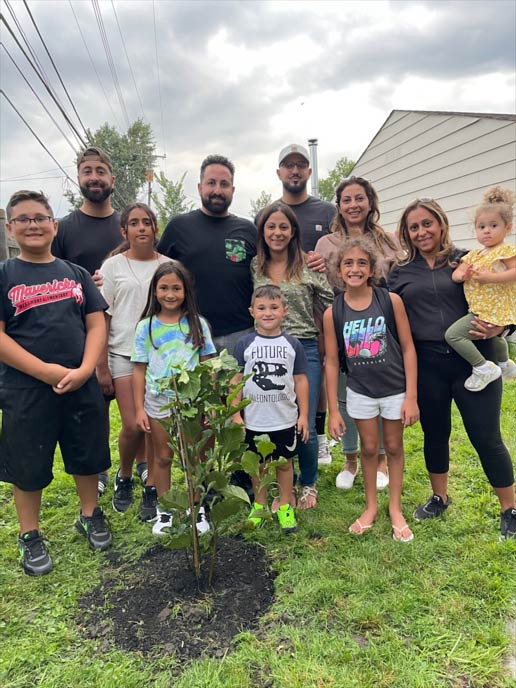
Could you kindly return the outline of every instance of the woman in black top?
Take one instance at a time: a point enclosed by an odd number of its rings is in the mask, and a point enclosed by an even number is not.
[[[487,478],[497,494],[501,507],[501,532],[503,538],[516,538],[516,508],[514,492],[514,473],[511,459],[500,435],[500,414],[502,383],[499,379],[480,392],[472,393],[464,388],[464,382],[470,372],[468,364],[446,344],[444,335],[449,325],[467,313],[467,304],[463,292],[463,286],[452,281],[451,276],[463,253],[451,244],[448,219],[442,208],[433,199],[418,199],[410,204],[403,213],[398,228],[400,243],[407,256],[406,260],[394,268],[389,277],[389,289],[402,297],[407,312],[418,357],[418,401],[424,437],[424,453],[433,493],[426,503],[416,509],[414,517],[418,520],[440,516],[448,507],[451,501],[448,495],[449,443],[451,428],[451,401],[455,401],[460,413],[468,436],[478,454]],[[477,334],[479,349],[491,361],[493,344],[488,340],[500,334],[502,329],[478,321],[471,325]]]

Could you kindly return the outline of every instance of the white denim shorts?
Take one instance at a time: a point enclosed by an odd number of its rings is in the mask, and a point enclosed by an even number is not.
[[[157,394],[153,392],[146,386],[144,400],[144,410],[150,418],[159,419],[169,418],[171,415],[171,409],[162,410],[164,406],[170,403],[171,399],[166,395],[162,393]]]
[[[133,374],[134,363],[132,363],[129,356],[113,353],[108,353],[108,366],[113,379],[130,376]]]
[[[401,420],[401,408],[405,398],[405,393],[398,394],[376,399],[355,392],[348,386],[346,391],[347,397],[347,411],[351,418],[359,420],[371,419],[380,416],[387,420]]]

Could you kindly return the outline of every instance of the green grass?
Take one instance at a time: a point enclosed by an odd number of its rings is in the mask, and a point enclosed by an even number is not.
[[[0,484],[0,687],[7,688],[43,687],[48,688],[261,688],[266,685],[276,688],[508,688],[516,685],[503,667],[510,643],[506,622],[516,615],[516,542],[498,543],[498,505],[464,432],[455,412],[450,483],[453,506],[442,520],[414,525],[416,539],[406,546],[391,540],[386,495],[380,495],[380,511],[375,528],[362,538],[349,536],[347,526],[358,516],[363,505],[363,487],[360,477],[353,492],[343,493],[333,487],[340,460],[320,473],[320,503],[315,511],[299,514],[300,533],[284,539],[272,524],[253,536],[266,546],[277,574],[275,603],[262,620],[256,633],[244,632],[235,638],[233,650],[221,660],[198,661],[179,674],[171,657],[146,658],[105,647],[103,639],[84,640],[76,626],[78,598],[98,584],[103,555],[92,554],[72,528],[78,508],[72,480],[62,472],[60,461],[56,461],[55,480],[43,495],[42,528],[49,539],[55,569],[50,575],[39,579],[26,577],[18,564],[16,546],[17,525],[9,485]],[[407,515],[430,494],[421,450],[422,436],[418,427],[406,434],[407,461],[404,502]],[[153,543],[148,525],[139,523],[135,511],[122,517],[107,507],[115,538],[115,547],[126,560],[135,560]],[[513,457],[516,449],[514,419],[516,384],[504,385],[503,432]],[[118,424],[114,416],[113,437]]]

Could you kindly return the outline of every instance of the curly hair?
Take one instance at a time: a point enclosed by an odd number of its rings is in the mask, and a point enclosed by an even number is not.
[[[345,255],[355,248],[361,250],[368,258],[371,271],[371,275],[368,279],[368,285],[376,284],[379,278],[378,265],[378,252],[377,248],[370,238],[362,236],[362,237],[345,238],[339,246],[337,250],[330,260],[329,265],[329,269],[332,279],[332,283],[341,291],[345,291],[346,286],[341,277],[341,264]]]
[[[350,176],[341,181],[335,190],[337,211],[331,226],[331,231],[336,234],[340,234],[344,238],[350,235],[344,219],[340,212],[340,202],[343,191],[350,185],[356,184],[362,187],[368,199],[370,207],[366,220],[363,232],[364,236],[368,237],[372,240],[380,254],[384,256],[386,247],[393,251],[398,251],[399,248],[387,232],[383,229],[379,223],[380,216],[378,195],[370,181],[362,177],[356,176]]]
[[[510,189],[499,186],[495,186],[488,189],[484,194],[482,203],[475,209],[475,225],[481,212],[491,211],[499,214],[504,223],[508,226],[513,224],[514,205],[515,199],[514,193]]]

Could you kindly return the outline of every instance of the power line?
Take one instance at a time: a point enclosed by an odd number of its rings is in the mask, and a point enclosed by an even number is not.
[[[69,181],[73,184],[78,187],[78,184],[70,177],[66,171],[48,149],[43,142],[25,119],[4,91],[0,88],[0,93],[8,102],[20,118],[43,148],[52,159],[58,167],[64,174]]]
[[[32,14],[28,6],[27,0],[23,0],[27,12],[42,43],[54,69],[60,82],[62,87],[65,92],[79,122],[84,132],[86,133],[86,128],[83,123],[76,108],[66,87],[57,68],[48,48],[39,30]]]
[[[91,63],[103,92],[105,99],[109,106],[113,115],[115,121],[118,128],[120,128],[119,120],[114,110],[94,62],[86,41],[79,22],[72,4],[71,0],[69,0],[69,4],[74,17],[85,48]]]
[[[109,45],[105,28],[98,0],[92,0],[92,3],[102,41],[107,58],[108,63],[119,102],[126,121],[127,128],[129,128],[130,123],[127,111],[123,97],[118,76]]]
[[[120,24],[118,18],[113,0],[111,0],[112,7],[113,11],[116,21],[125,55],[128,63],[131,75],[133,82],[137,95],[141,109],[144,120],[145,118],[145,112],[133,71],[129,58],[126,47]]]
[[[28,173],[24,175],[17,175],[16,177],[10,178],[0,179],[0,182],[6,182],[22,180],[25,178],[30,179],[34,179],[39,177],[33,175],[40,175],[47,174],[52,172],[56,172],[58,168],[52,168],[46,170],[35,172]],[[68,168],[75,167],[75,165],[65,165],[64,168]]]
[[[163,150],[165,161],[166,159],[166,152],[165,133],[164,126],[163,107],[161,86],[159,61],[158,52],[157,36],[156,25],[155,2],[154,1],[152,2],[153,12],[154,42],[155,48],[155,54],[157,69],[157,77],[159,96],[160,109],[161,127]],[[165,165],[166,168],[166,162]]]
[[[79,146],[86,147],[87,145],[86,141],[82,138],[82,133],[78,131],[75,125],[71,120],[58,98],[42,75],[41,75],[36,66],[26,52],[10,26],[4,16],[0,14],[0,19],[5,25],[16,44],[29,64],[33,69],[59,110],[67,123],[72,130],[79,142]]]
[[[27,84],[45,111],[51,119],[59,131],[70,146],[75,153],[76,151],[76,147],[70,140],[57,122],[54,118],[52,114],[45,105],[28,80],[25,76],[4,44],[0,42],[0,45],[5,51],[15,67]]]

